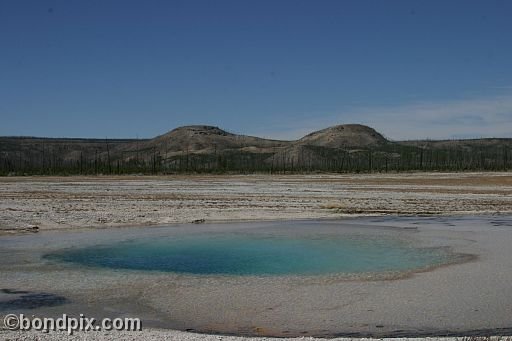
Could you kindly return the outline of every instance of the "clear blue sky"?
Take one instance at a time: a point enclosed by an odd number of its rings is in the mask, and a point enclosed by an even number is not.
[[[369,124],[393,139],[428,137],[512,136],[512,1],[389,0],[317,1],[276,0],[272,1],[90,1],[0,0],[0,135],[18,135],[88,137],[151,137],[181,125],[192,124],[216,125],[232,131],[278,138],[295,138],[307,132],[334,124],[351,123]]]

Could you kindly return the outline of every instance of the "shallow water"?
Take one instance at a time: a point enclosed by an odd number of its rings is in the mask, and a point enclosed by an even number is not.
[[[460,217],[373,217],[338,220],[247,222],[136,228],[85,229],[77,231],[53,231],[2,237],[0,243],[0,308],[5,312],[19,312],[57,317],[64,313],[100,318],[125,316],[140,317],[145,328],[154,327],[213,333],[266,336],[383,337],[454,335],[510,335],[511,295],[501,294],[511,292],[512,275],[509,248],[512,238],[512,218],[508,216]]]
[[[447,251],[441,248],[426,248],[416,247],[412,243],[387,235],[364,235],[333,230],[321,234],[316,226],[315,233],[302,230],[286,229],[275,231],[262,230],[217,232],[205,234],[176,234],[171,231],[167,234],[139,238],[126,241],[113,241],[106,244],[79,248],[74,248],[45,255],[46,259],[76,263],[83,265],[118,269],[147,270],[208,275],[214,274],[229,275],[303,275],[348,274],[414,270],[441,264],[449,259]]]

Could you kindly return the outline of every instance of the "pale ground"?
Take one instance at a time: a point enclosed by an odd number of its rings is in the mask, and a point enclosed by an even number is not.
[[[245,338],[229,336],[219,336],[188,333],[175,331],[171,336],[168,331],[162,330],[151,330],[143,333],[129,332],[107,332],[95,334],[95,339],[108,341],[113,340],[146,340],[193,341],[240,341],[244,340],[257,341],[280,341],[284,338]],[[37,332],[18,332],[12,333],[4,339],[16,341],[27,340],[50,341],[58,339],[74,340],[78,341],[91,340],[91,335],[87,333],[79,333],[69,336],[65,333],[54,334],[56,333],[44,334]],[[512,341],[512,339],[507,337],[475,338],[459,338],[452,337],[448,338],[384,338],[378,340],[387,341],[419,341],[423,340],[430,341],[438,340],[449,341]],[[331,341],[372,341],[376,339],[362,338],[336,338],[327,340]],[[320,339],[308,337],[300,337],[292,340],[301,341],[314,341]],[[0,337],[3,336],[0,330]]]
[[[0,290],[0,314],[17,313],[55,318],[66,314],[75,316],[81,313],[93,318],[138,317],[143,321],[143,332],[80,333],[82,339],[132,339],[217,340],[219,335],[205,335],[152,328],[167,328],[227,334],[266,336],[365,336],[369,334],[378,336],[489,335],[509,335],[512,330],[512,259],[509,252],[512,241],[512,215],[511,216],[443,217],[417,218],[376,217],[313,222],[303,221],[189,225],[174,226],[170,228],[135,228],[70,231],[50,231],[34,234],[4,236],[0,237],[0,288],[21,291],[17,293]],[[49,261],[42,256],[51,252],[116,240],[129,240],[190,229],[200,233],[222,229],[237,231],[248,229],[271,231],[272,226],[297,230],[330,228],[351,233],[396,237],[427,247],[450,247],[454,253],[477,255],[477,259],[398,277],[383,279],[368,277],[345,278],[334,275],[306,277],[280,276],[205,276],[145,271],[121,271],[104,268],[88,268],[60,262]],[[28,340],[40,336],[45,339],[58,339],[63,334],[5,333],[0,332],[0,339],[22,336]],[[51,298],[64,297],[68,301],[53,306]],[[22,302],[32,302],[36,306],[28,309]],[[34,299],[41,295],[47,295],[45,301]],[[21,299],[26,292],[33,298]],[[227,340],[245,340],[231,337]]]
[[[116,177],[0,177],[0,230],[22,230],[36,226],[42,229],[50,229],[139,225],[157,225],[188,222],[196,220],[215,221],[333,218],[350,215],[393,214],[408,215],[441,214],[512,213],[512,173],[417,173],[411,174],[330,175],[294,175],[278,176],[258,175],[202,176]]]
[[[256,341],[280,341],[286,339],[280,338],[269,338],[265,337],[247,338],[228,336],[205,335],[181,332],[177,331],[170,335],[168,331],[154,329],[154,330],[142,332],[100,332],[95,334],[94,339],[107,341],[114,340],[158,340],[180,341],[184,340],[189,341],[241,341],[245,340]],[[65,332],[44,334],[37,332],[14,332],[4,339],[16,341],[27,340],[50,341],[63,339],[80,341],[92,339],[90,333],[76,333],[69,337]],[[477,338],[459,338],[452,337],[448,338],[384,338],[378,340],[387,341],[418,341],[423,340],[432,341],[436,340],[451,341],[511,341],[512,339],[507,337]],[[376,339],[364,338],[333,338],[328,341],[372,341]],[[301,337],[292,339],[298,341],[312,341],[319,340],[318,338],[304,337]],[[0,330],[0,338],[3,336]]]
[[[42,230],[138,225],[159,225],[188,222],[203,219],[207,222],[221,221],[332,218],[357,215],[479,214],[512,213],[512,173],[417,173],[413,174],[332,175],[301,175],[269,176],[263,175],[215,176],[107,177],[40,177],[0,178],[0,230],[8,234],[31,229],[35,226]],[[451,299],[458,282],[467,284],[468,292],[460,291],[460,297],[473,297],[475,306],[480,306],[481,300],[500,306],[505,314],[501,314],[504,321],[509,319],[508,299],[504,307],[498,304],[503,301],[494,290],[486,290],[484,298],[471,295],[483,288],[496,286],[508,293],[508,280],[503,281],[510,271],[503,269],[493,277],[491,268],[480,266],[475,267],[469,264],[442,269],[397,282],[371,282],[364,285],[395,289],[410,296],[409,304],[428,309],[436,305],[424,305],[425,300],[416,300],[419,286],[422,295],[429,296],[430,290],[444,288],[436,302],[446,302],[446,309],[450,311]],[[146,329],[142,332],[79,333],[75,339],[134,340],[242,340],[247,338],[196,334],[169,330]],[[67,338],[62,334],[4,332],[0,330],[0,339],[49,340]],[[499,260],[507,260],[508,232],[504,232],[503,245]],[[479,315],[459,317],[454,310],[452,317],[479,319]],[[398,298],[388,294],[379,296],[382,300]],[[478,234],[479,241],[487,243],[485,234]],[[493,314],[493,306],[489,305],[484,312]],[[4,278],[8,282],[17,283],[18,279]],[[251,340],[275,340],[268,338],[251,338]],[[441,288],[435,283],[444,283]],[[313,338],[298,338],[306,341]],[[475,276],[482,280],[475,282]],[[498,250],[493,250],[492,258]]]

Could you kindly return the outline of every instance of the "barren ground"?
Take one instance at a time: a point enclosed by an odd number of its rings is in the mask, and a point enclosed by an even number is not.
[[[203,222],[242,220],[302,219],[313,218],[333,218],[351,215],[398,214],[402,215],[512,213],[512,173],[413,173],[408,174],[322,175],[250,175],[198,176],[112,177],[0,177],[0,230],[5,233],[29,230],[36,226],[40,229],[52,229],[138,225],[156,225],[197,221]]]

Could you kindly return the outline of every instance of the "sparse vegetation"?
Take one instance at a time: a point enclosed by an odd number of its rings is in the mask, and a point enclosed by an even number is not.
[[[297,141],[285,141],[269,140],[248,136],[232,134],[215,127],[203,126],[182,127],[150,140],[134,140],[56,139],[9,137],[0,138],[0,175],[74,175],[111,174],[226,173],[305,173],[324,172],[357,173],[428,171],[502,171],[511,169],[512,139],[492,139],[437,141],[413,141],[391,142],[371,128],[358,125],[345,125],[332,127],[312,133]]]

